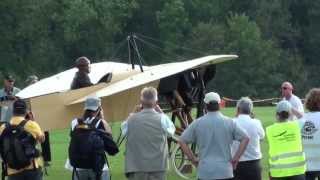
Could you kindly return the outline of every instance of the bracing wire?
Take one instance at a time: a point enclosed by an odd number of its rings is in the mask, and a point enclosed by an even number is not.
[[[191,52],[192,52],[202,55],[208,55],[208,53],[202,51],[189,48],[184,46],[180,46],[173,43],[168,42],[164,42],[160,40],[150,37],[137,33],[136,35],[141,36],[139,37],[145,38],[150,40],[155,41],[159,43],[171,45],[171,46],[179,48],[190,51]]]
[[[115,58],[115,57],[118,53],[120,51],[121,47],[125,46],[124,45],[127,41],[127,39],[125,39],[119,43],[118,44],[115,49],[115,50],[112,54],[110,58],[111,59]]]
[[[149,48],[153,48],[155,52],[156,52],[160,55],[166,55],[167,53],[167,57],[172,58],[170,57],[175,58],[186,59],[185,57],[175,54],[172,53],[172,54],[169,53],[164,51],[163,48],[160,47],[156,45],[146,41],[138,37],[137,36],[137,40],[138,40],[142,43],[143,43],[147,45],[151,47]]]
[[[133,36],[133,40],[137,40],[148,48],[152,50],[159,55],[162,56],[167,59],[170,60],[174,59],[183,60],[187,59],[187,58],[176,53],[170,53],[164,50],[165,49],[161,47],[161,44],[179,48],[187,51],[202,55],[208,55],[208,53],[198,50],[193,49],[186,47],[177,45],[173,43],[168,42],[164,42],[155,38],[154,38],[137,33],[136,32]],[[139,59],[142,63],[142,64],[147,65],[147,64],[143,57],[140,53],[136,42],[135,41],[133,42],[129,41],[130,44],[133,48],[135,52],[136,52],[134,56]],[[115,58],[116,56],[124,45],[128,43],[128,41],[126,37],[124,40],[117,44],[115,50],[112,54],[110,58],[111,59]]]

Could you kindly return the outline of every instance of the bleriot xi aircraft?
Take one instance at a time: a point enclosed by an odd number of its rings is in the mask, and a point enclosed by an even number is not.
[[[103,62],[91,64],[91,72],[89,76],[95,85],[90,87],[74,90],[70,90],[70,86],[77,69],[73,68],[42,80],[24,89],[17,94],[18,97],[28,100],[32,111],[35,115],[35,119],[44,130],[60,129],[69,127],[71,120],[76,117],[80,117],[83,112],[83,103],[88,96],[97,96],[101,98],[105,116],[110,121],[123,121],[133,109],[135,105],[139,103],[140,92],[143,87],[148,86],[152,86],[159,89],[179,88],[178,84],[181,78],[180,75],[184,75],[216,64],[237,58],[237,55],[212,55],[181,62],[163,64],[152,66],[141,66],[129,64],[112,62]]]
[[[129,58],[129,63],[103,62],[91,64],[91,71],[89,75],[91,80],[95,85],[88,87],[74,90],[70,90],[71,84],[77,69],[73,68],[42,80],[20,91],[16,96],[27,100],[34,115],[34,120],[38,122],[45,131],[56,129],[61,129],[70,127],[71,120],[82,115],[84,106],[84,102],[87,97],[93,96],[97,96],[101,98],[104,115],[108,121],[123,121],[139,102],[140,92],[145,86],[152,86],[158,89],[162,108],[165,104],[171,114],[171,119],[176,125],[176,135],[180,135],[187,126],[192,122],[191,109],[196,106],[197,113],[197,117],[203,114],[203,99],[207,82],[215,76],[216,64],[238,58],[236,55],[212,55],[185,61],[151,66],[142,66],[141,59],[137,65]],[[185,179],[195,178],[190,167],[189,159],[183,154],[179,144],[176,144],[171,152],[171,158],[172,166],[178,175]],[[47,158],[43,158],[47,161],[51,160],[49,141],[43,146],[43,151]],[[176,141],[171,139],[169,145],[170,146],[174,145]],[[46,131],[47,140],[49,140],[49,135]],[[195,145],[191,150],[196,151]],[[119,135],[118,142],[121,142]],[[175,122],[178,118],[178,123]]]

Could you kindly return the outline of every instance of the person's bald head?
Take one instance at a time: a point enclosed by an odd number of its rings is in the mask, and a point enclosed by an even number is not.
[[[81,58],[80,56],[77,60],[76,58],[75,65],[79,70],[79,71],[83,72],[90,73],[90,63],[91,63],[89,59],[87,57],[83,56]]]
[[[286,81],[287,82],[283,82],[281,86],[281,89],[282,97],[286,97],[284,98],[289,99],[291,97],[293,90],[293,86],[290,82]]]

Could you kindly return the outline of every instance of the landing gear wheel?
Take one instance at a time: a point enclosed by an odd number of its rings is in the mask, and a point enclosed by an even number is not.
[[[172,166],[177,175],[178,175],[184,179],[195,179],[196,177],[196,167],[192,165],[191,161],[188,158],[183,152],[180,145],[177,143],[172,152],[171,159]],[[196,148],[191,148],[192,150]],[[190,146],[192,146],[191,144]]]

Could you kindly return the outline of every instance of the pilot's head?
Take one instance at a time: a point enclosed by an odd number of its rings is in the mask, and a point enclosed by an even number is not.
[[[76,60],[75,64],[77,68],[78,68],[80,72],[83,72],[90,73],[90,61],[87,57],[83,56],[81,57],[80,57]]]
[[[204,100],[206,106],[206,110],[210,112],[219,111],[220,108],[219,105],[221,101],[221,99],[218,93],[212,92],[210,92],[206,94]]]
[[[154,87],[146,87],[142,89],[141,94],[141,98],[140,96],[141,103],[144,108],[153,108],[156,104],[158,100],[157,91]]]

